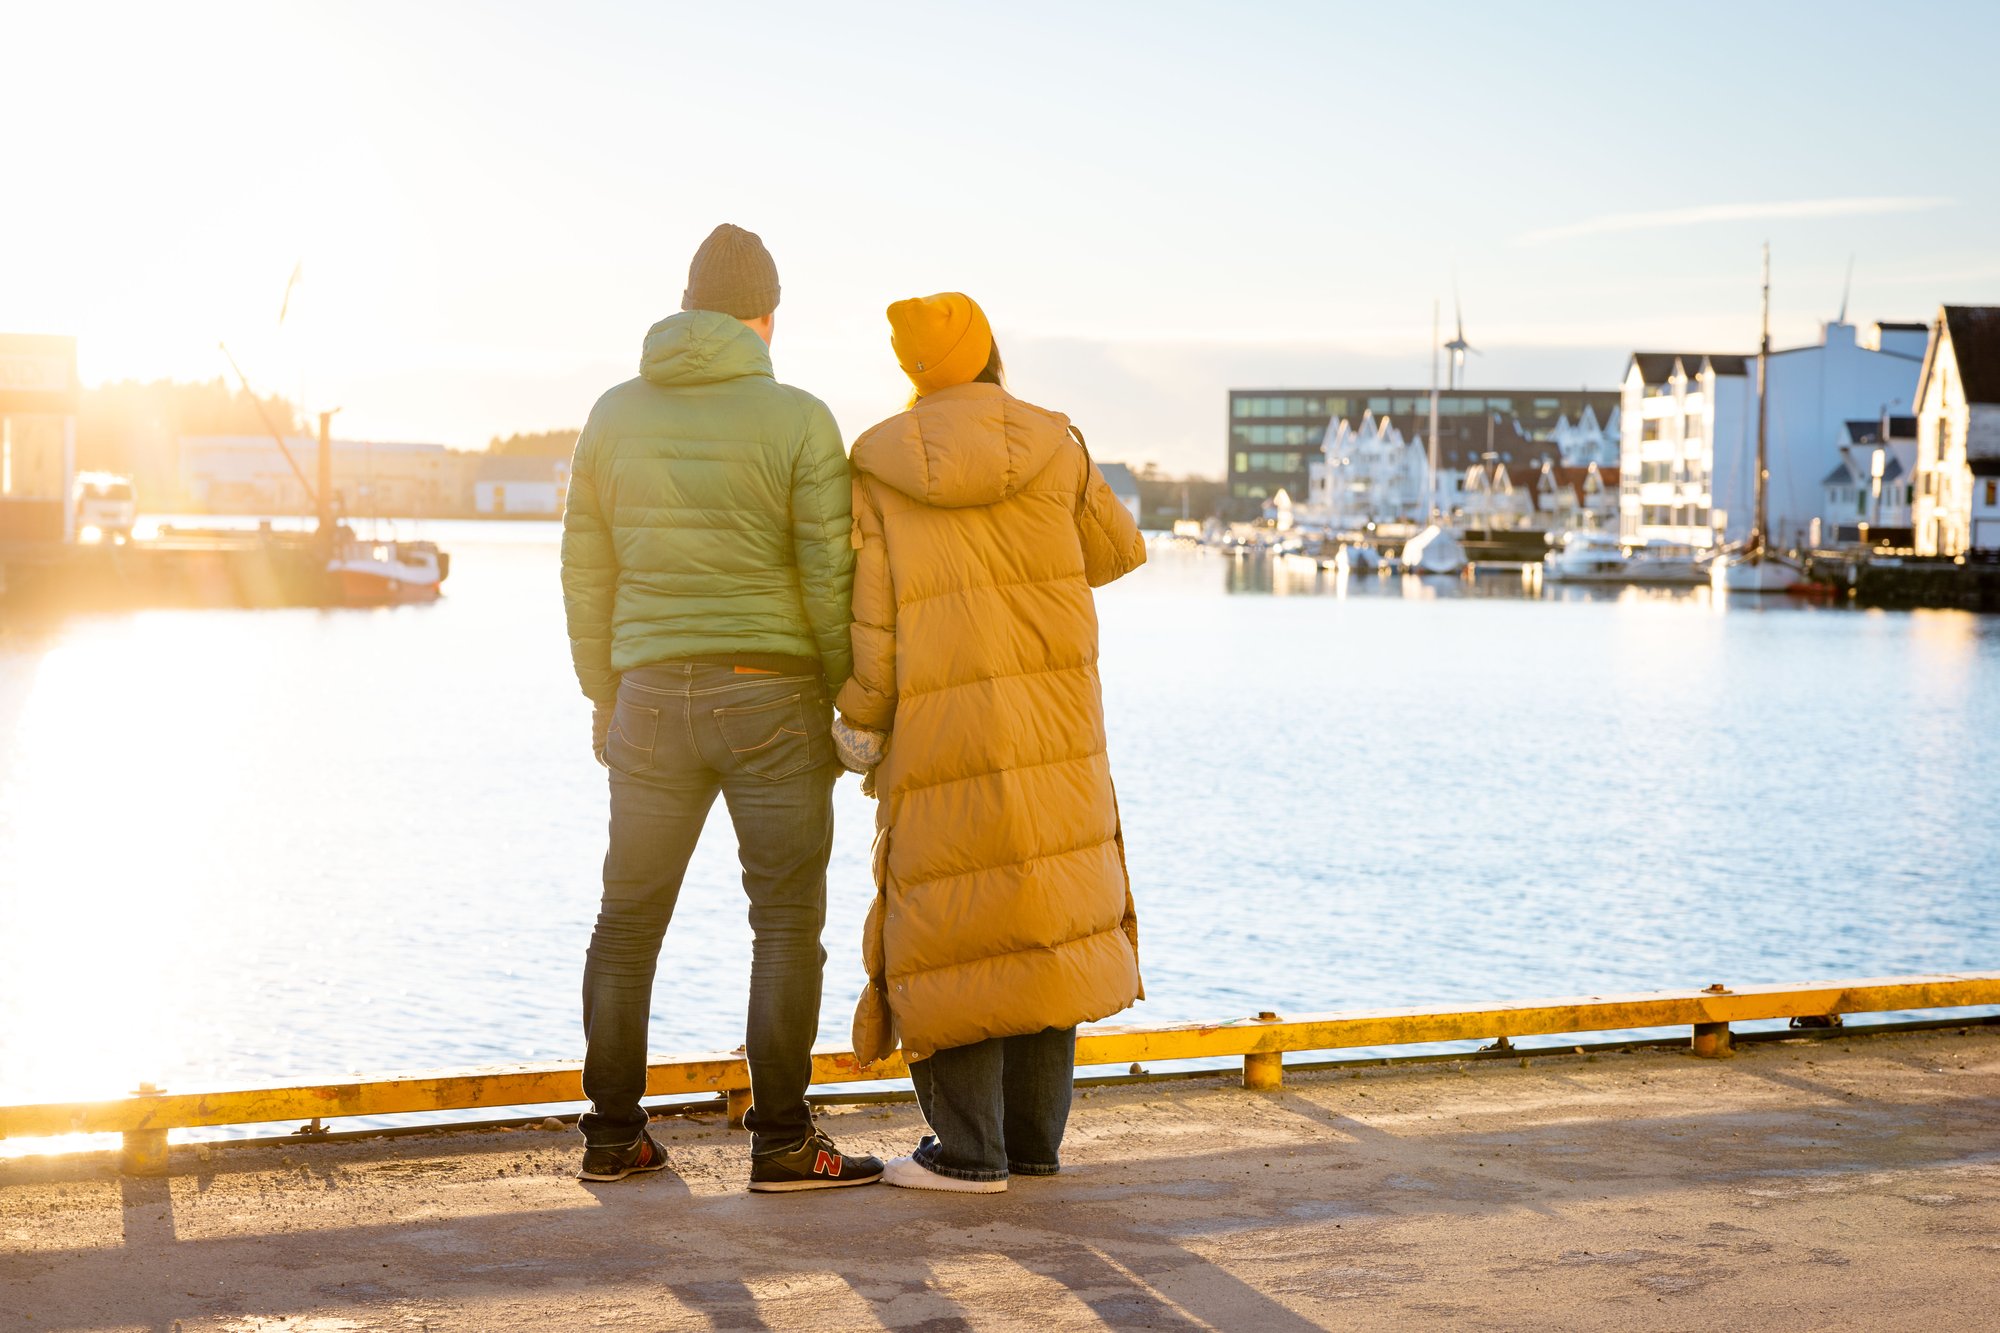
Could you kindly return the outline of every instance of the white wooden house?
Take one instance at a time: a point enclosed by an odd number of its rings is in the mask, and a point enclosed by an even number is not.
[[[2000,552],[2000,306],[1942,306],[1932,325],[1916,394],[1917,441],[1912,516],[1916,549],[1924,555],[1956,556],[1974,552]]]

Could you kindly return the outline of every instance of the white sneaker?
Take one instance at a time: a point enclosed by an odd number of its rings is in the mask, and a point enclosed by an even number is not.
[[[1009,1186],[1007,1180],[977,1181],[945,1176],[933,1171],[909,1155],[890,1159],[885,1165],[880,1180],[886,1184],[905,1188],[952,1192],[987,1194],[1005,1192]]]

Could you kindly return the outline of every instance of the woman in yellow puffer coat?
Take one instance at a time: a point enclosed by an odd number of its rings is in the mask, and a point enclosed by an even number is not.
[[[1134,914],[1106,748],[1093,589],[1143,564],[1145,543],[1064,416],[1011,396],[985,315],[967,295],[948,293],[889,306],[893,350],[917,391],[910,409],[868,430],[854,443],[854,674],[837,699],[844,726],[888,735],[874,784],[880,802],[874,864],[877,892],[863,936],[868,982],[855,1016],[855,1053],[877,1060],[902,1043],[932,1136],[884,1173],[889,1184],[973,1192],[1004,1191],[1009,1174],[1053,1174],[1070,1101],[1076,1024],[1115,1015],[1141,995]]]

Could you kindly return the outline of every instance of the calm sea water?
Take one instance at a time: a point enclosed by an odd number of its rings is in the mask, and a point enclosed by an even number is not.
[[[1947,970],[2000,966],[2000,618],[1723,603],[1698,593],[1547,594],[1516,579],[1355,581],[1162,547],[1145,570],[1100,595],[1109,726],[1140,912],[1148,996],[1131,1021]],[[566,656],[553,525],[430,524],[455,557],[448,595],[437,605],[366,611],[162,612],[0,626],[0,1102],[118,1093],[145,1079],[175,1087],[581,1055],[577,991],[604,838],[605,788]],[[719,806],[665,945],[653,1018],[656,1052],[726,1049],[740,1042],[749,941],[729,830]],[[843,1041],[855,992],[872,808],[849,779],[839,787],[822,1037]]]

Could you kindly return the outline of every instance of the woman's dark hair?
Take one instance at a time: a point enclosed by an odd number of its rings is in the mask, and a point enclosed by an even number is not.
[[[996,341],[993,345],[988,359],[984,367],[978,375],[974,377],[974,381],[992,384],[1004,387],[1005,381],[1004,363]]]
[[[991,384],[1005,388],[1005,372],[1003,360],[996,340],[993,344],[986,364],[971,382]],[[920,391],[913,391],[904,410],[914,409],[923,396]]]

